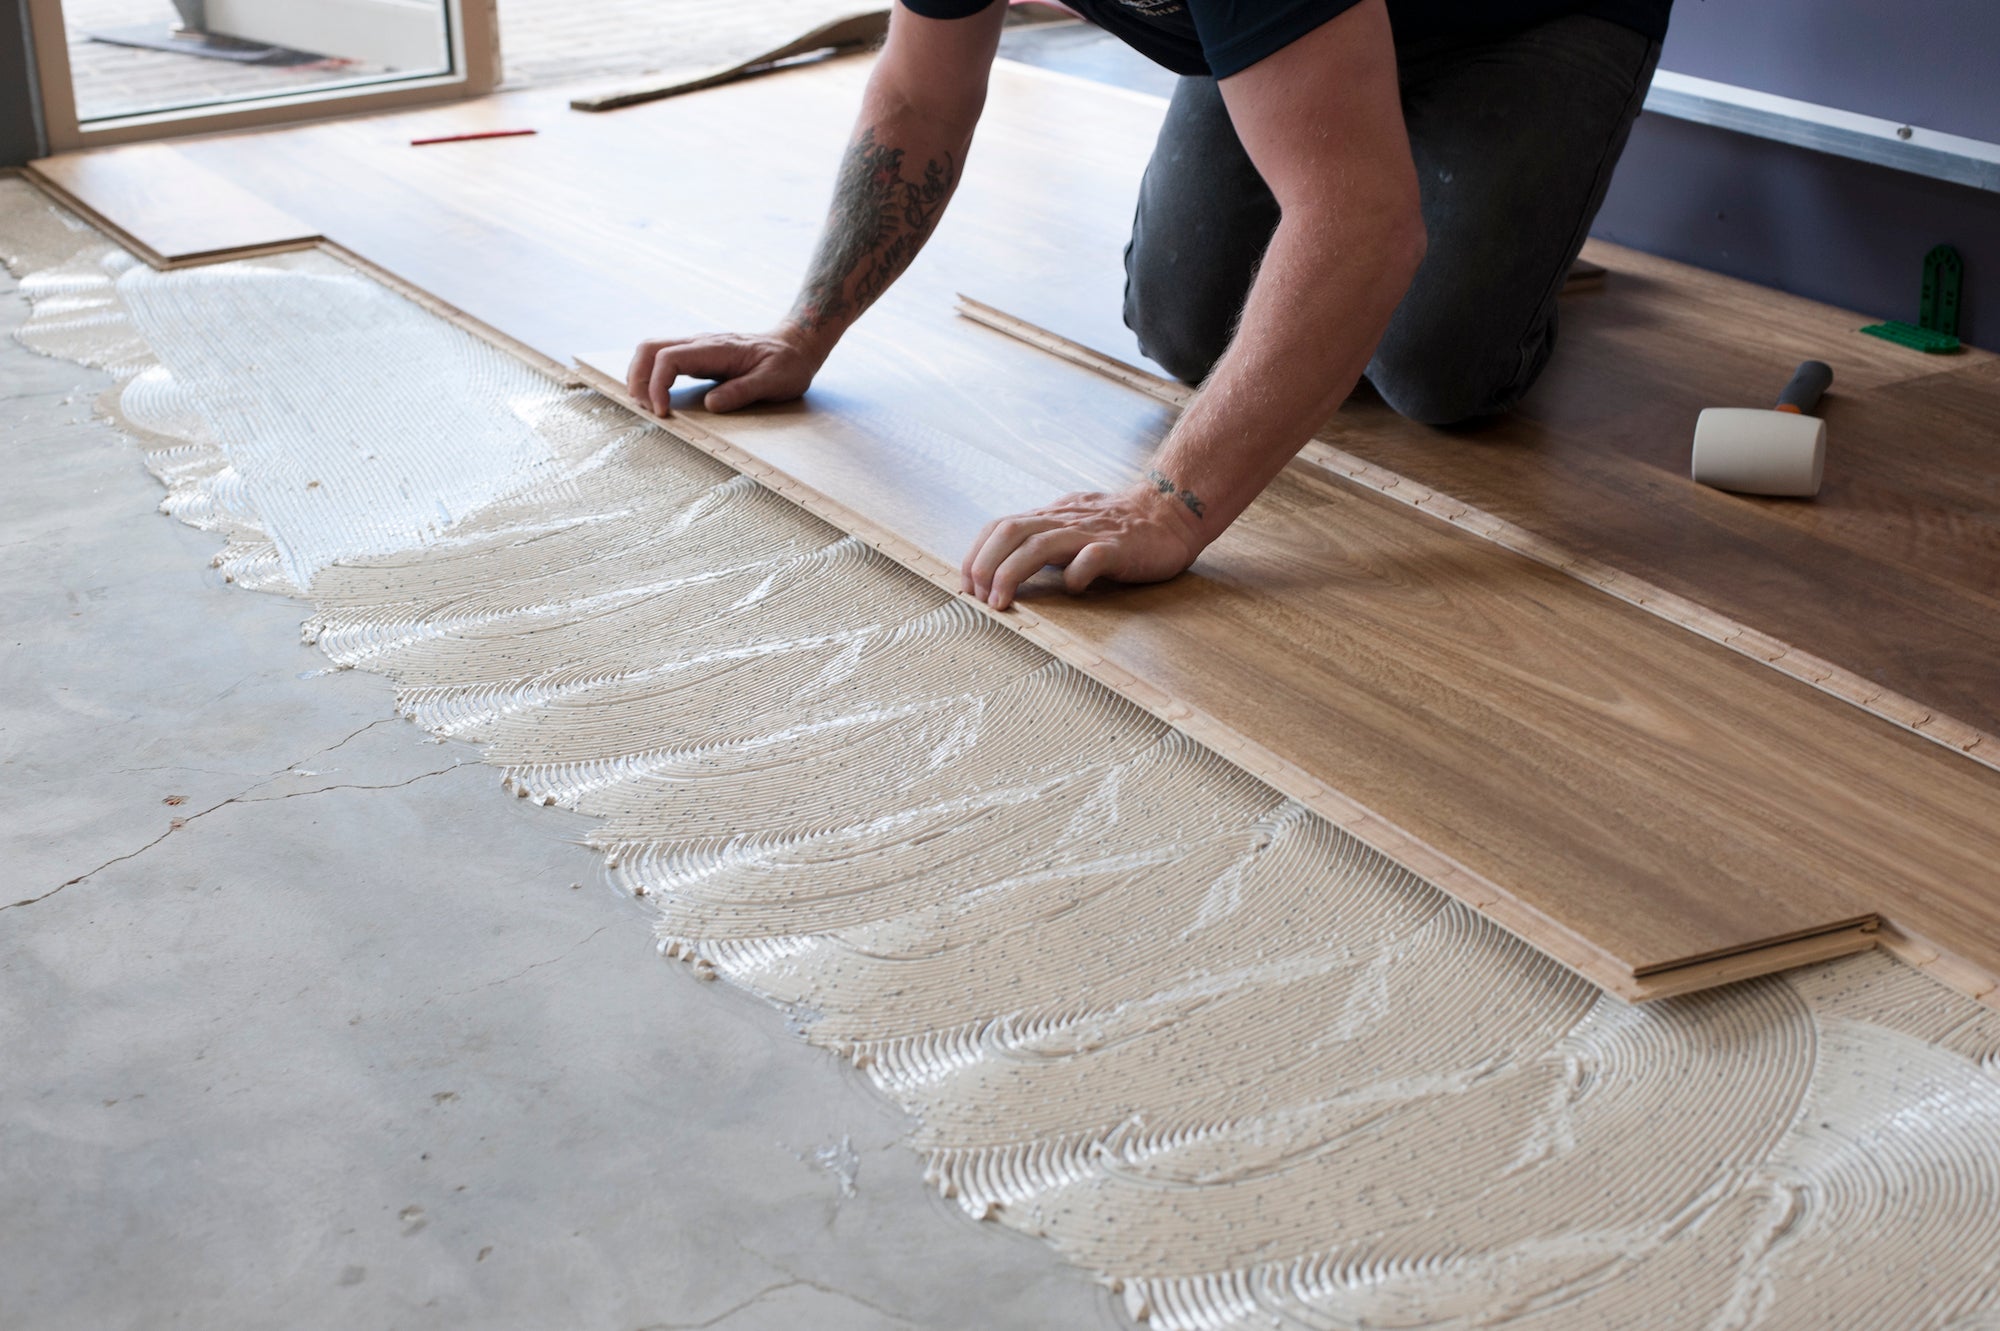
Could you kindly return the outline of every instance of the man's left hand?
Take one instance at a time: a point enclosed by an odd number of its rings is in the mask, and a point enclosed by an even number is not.
[[[1196,518],[1177,499],[1146,483],[1119,494],[1072,493],[1043,508],[989,522],[978,534],[962,564],[963,590],[999,610],[1012,604],[1020,584],[1047,565],[1064,567],[1064,588],[1075,595],[1100,578],[1137,583],[1167,581],[1190,566],[1207,543]]]

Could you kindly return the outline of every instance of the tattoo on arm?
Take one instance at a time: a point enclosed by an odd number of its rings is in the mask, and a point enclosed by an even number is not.
[[[871,125],[852,144],[841,169],[827,225],[791,317],[808,331],[860,315],[907,268],[935,225],[955,185],[956,163],[951,154],[927,162],[918,180],[904,179],[904,149],[881,146]]]
[[[1156,469],[1150,469],[1147,474],[1147,479],[1160,493],[1177,498],[1184,506],[1198,518],[1205,515],[1205,505],[1192,490],[1180,487],[1171,479]]]

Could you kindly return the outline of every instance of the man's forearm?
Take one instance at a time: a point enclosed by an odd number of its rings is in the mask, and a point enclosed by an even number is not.
[[[1238,515],[1336,409],[1362,373],[1422,260],[1425,241],[1417,179],[1402,118],[1392,26],[1383,0],[1364,0],[1219,86],[1244,148],[1279,205],[1282,215],[1240,316],[1238,334],[1161,450],[1154,468],[1203,503],[1202,535],[1211,540]]]
[[[936,226],[956,186],[971,136],[969,122],[960,133],[939,125],[938,119],[872,90],[843,159],[827,221],[788,322],[824,355],[845,331],[907,268]]]
[[[1102,578],[1157,582],[1187,569],[1336,409],[1359,376],[1421,261],[1424,243],[1418,184],[1402,119],[1393,32],[1384,0],[1362,0],[1218,85],[1241,144],[1278,204],[1281,216],[1227,351],[1154,457],[1145,481],[1112,493],[1073,493],[1035,510],[993,520],[977,535],[961,567],[963,589],[998,610],[1009,606],[1022,583],[1048,564],[1064,567],[1064,587],[1078,593]]]
[[[759,402],[793,401],[807,391],[843,331],[906,269],[936,225],[955,188],[983,102],[1006,6],[994,5],[964,19],[930,19],[898,4],[892,12],[888,37],[874,65],[856,129],[843,157],[832,206],[802,291],[790,314],[768,333],[655,338],[640,342],[627,372],[627,389],[635,399],[661,415],[670,411],[675,384],[686,377],[717,381],[700,399],[708,411],[727,412]]]
[[[1280,223],[1243,311],[1235,339],[1154,459],[1147,481],[1185,506],[1209,539],[1228,526],[1338,408],[1360,376],[1422,256],[1421,232],[1389,219],[1292,217]]]

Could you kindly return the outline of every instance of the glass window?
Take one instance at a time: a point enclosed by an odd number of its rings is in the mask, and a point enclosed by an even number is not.
[[[77,118],[84,125],[113,118],[452,74],[452,46],[446,0],[62,0]]]

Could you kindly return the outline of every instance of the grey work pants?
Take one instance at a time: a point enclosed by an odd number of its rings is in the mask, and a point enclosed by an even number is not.
[[[1557,294],[1599,207],[1652,77],[1660,45],[1629,28],[1575,15],[1502,38],[1470,42],[1435,41],[1398,51],[1401,98],[1420,186],[1428,252],[1365,372],[1374,389],[1398,412],[1420,422],[1445,425],[1507,410],[1522,397],[1548,362],[1557,336]],[[1227,346],[1263,253],[1278,222],[1279,207],[1238,141],[1214,79],[1182,78],[1143,180],[1127,256],[1125,319],[1148,356],[1188,383],[1204,379]]]

